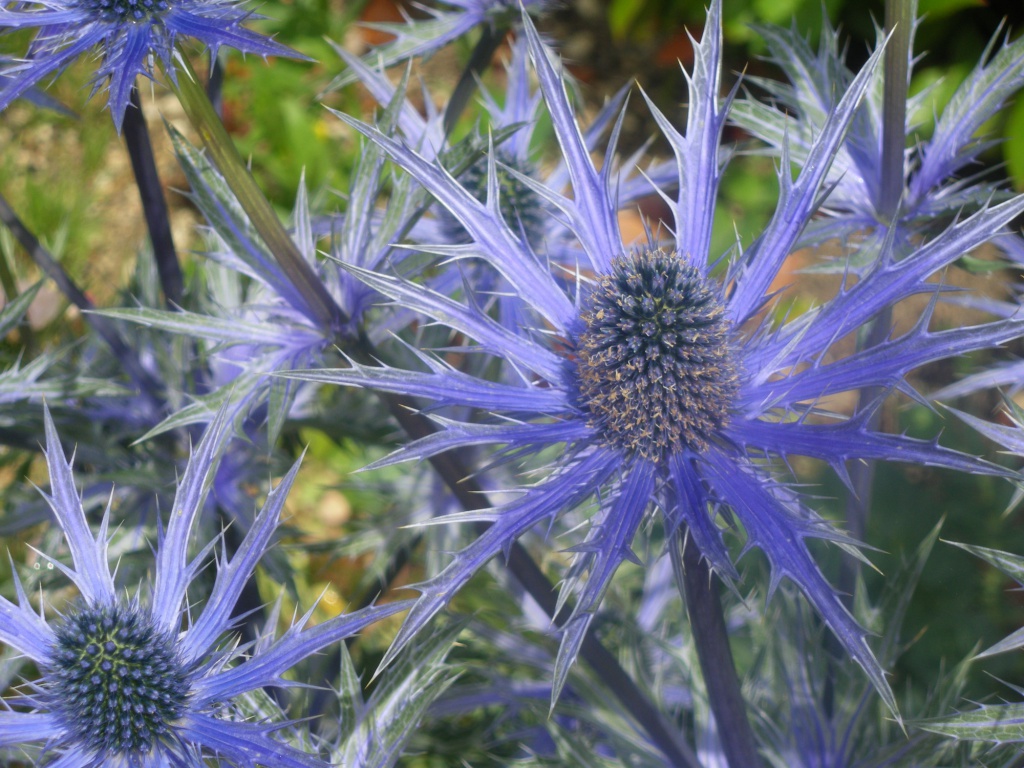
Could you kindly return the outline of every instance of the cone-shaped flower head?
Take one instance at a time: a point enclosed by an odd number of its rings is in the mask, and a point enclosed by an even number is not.
[[[1022,199],[989,208],[953,226],[902,260],[883,258],[861,279],[812,312],[779,322],[767,311],[776,277],[820,202],[828,170],[879,60],[878,53],[852,82],[817,134],[795,179],[788,161],[781,163],[779,206],[763,233],[725,268],[710,253],[712,224],[724,156],[719,145],[730,99],[719,99],[720,2],[714,2],[689,75],[687,132],[681,133],[651,104],[654,115],[677,157],[678,193],[667,201],[673,212],[674,241],[622,244],[617,217],[615,162],[607,156],[598,172],[568,100],[556,61],[524,16],[531,55],[572,186],[572,197],[532,184],[576,239],[581,261],[574,270],[537,255],[526,238],[501,215],[501,188],[492,154],[483,203],[439,165],[383,133],[349,118],[348,122],[375,141],[459,220],[473,240],[468,245],[433,247],[440,256],[484,259],[526,305],[530,322],[513,329],[489,315],[486,293],[465,285],[459,299],[394,276],[354,269],[375,290],[476,342],[476,351],[503,360],[512,376],[484,378],[486,366],[468,374],[427,350],[416,351],[425,371],[363,366],[296,373],[299,378],[391,391],[429,400],[444,413],[438,433],[413,442],[382,463],[427,457],[456,447],[493,444],[520,458],[544,450],[550,473],[502,507],[457,518],[491,521],[491,526],[424,585],[386,661],[415,634],[488,559],[501,553],[518,537],[594,499],[596,510],[585,538],[570,548],[574,559],[563,581],[561,600],[574,606],[563,628],[553,691],[557,696],[612,576],[624,560],[639,561],[630,548],[650,510],[660,510],[669,531],[685,528],[718,573],[729,579],[736,575],[718,519],[743,527],[747,548],[761,548],[772,567],[772,589],[784,577],[796,583],[893,710],[896,704],[863,631],[821,574],[806,544],[809,537],[849,542],[814,513],[797,490],[778,481],[765,458],[804,455],[828,462],[845,481],[847,459],[892,459],[983,472],[1002,470],[927,441],[874,432],[869,417],[877,402],[846,418],[816,407],[825,396],[870,386],[912,391],[903,376],[918,365],[1021,334],[1022,320],[936,333],[928,330],[928,313],[911,332],[846,357],[833,351],[834,342],[859,329],[891,303],[927,289],[925,279],[1024,209]],[[451,417],[461,407],[485,416],[483,422]]]
[[[680,449],[704,450],[726,421],[737,390],[737,377],[730,350],[728,327],[721,302],[702,274],[672,251],[644,248],[613,260],[611,273],[601,276],[585,300],[581,314],[582,328],[575,339],[580,408],[588,414],[587,422],[609,446],[656,463]]]
[[[271,738],[270,733],[288,724],[232,719],[232,700],[264,687],[290,685],[280,675],[303,659],[403,607],[399,604],[376,606],[304,629],[305,617],[277,639],[267,635],[255,647],[239,648],[223,641],[234,625],[235,602],[272,538],[286,496],[298,470],[297,464],[268,498],[237,552],[218,557],[215,581],[202,609],[189,620],[189,585],[206,564],[217,542],[209,543],[191,560],[186,551],[228,431],[223,412],[213,421],[192,456],[178,487],[170,522],[156,552],[156,565],[150,592],[129,598],[117,591],[107,560],[107,514],[97,536],[92,535],[70,469],[47,411],[45,451],[52,489],[46,497],[70,549],[72,564],[52,563],[74,583],[81,595],[49,623],[30,607],[20,582],[16,582],[18,604],[0,597],[0,640],[34,661],[41,673],[22,696],[5,700],[0,716],[0,747],[43,744],[39,764],[72,768],[184,766],[202,764],[203,757],[217,755],[228,765],[304,768],[327,765],[317,757]]]
[[[88,750],[100,754],[142,754],[151,752],[156,741],[166,739],[170,734],[169,724],[179,719],[185,710],[189,692],[188,675],[176,653],[172,637],[157,633],[145,613],[130,604],[115,604],[97,607],[85,606],[73,611],[54,628],[56,640],[46,697],[54,711],[67,726],[69,736]]]
[[[109,105],[116,127],[120,129],[136,76],[150,73],[153,60],[158,58],[170,71],[172,54],[179,37],[194,38],[209,47],[214,54],[222,45],[263,56],[299,56],[293,50],[240,26],[254,15],[234,0],[41,0],[30,2],[19,0],[0,0],[0,29],[36,29],[36,36],[25,59],[6,67],[0,80],[0,111],[36,84],[61,72],[74,60],[94,48],[99,50],[101,61],[94,77],[95,90],[106,85]]]

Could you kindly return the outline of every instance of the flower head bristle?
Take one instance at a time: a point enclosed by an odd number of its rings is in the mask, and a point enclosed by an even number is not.
[[[86,607],[69,614],[57,628],[53,671],[49,693],[66,726],[82,744],[102,754],[144,754],[150,751],[154,743],[169,733],[168,725],[183,714],[189,692],[188,676],[174,650],[171,639],[156,632],[147,616],[130,606],[116,604],[102,607]]]
[[[164,0],[80,0],[77,7],[92,14],[97,18],[109,23],[123,23],[140,22],[152,19],[169,9],[169,4]]]
[[[685,262],[678,254],[659,249],[642,249],[615,259],[611,274],[602,276],[586,298],[581,317],[584,328],[576,338],[579,399],[594,425],[610,445],[655,462],[670,452],[686,449],[704,450],[713,433],[724,424],[739,381],[730,351],[729,330],[721,303],[700,272]]]

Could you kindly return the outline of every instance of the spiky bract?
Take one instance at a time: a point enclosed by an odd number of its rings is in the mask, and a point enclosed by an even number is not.
[[[548,217],[540,197],[522,181],[513,171],[528,177],[536,175],[536,170],[529,161],[524,162],[499,147],[495,152],[497,162],[495,171],[498,184],[499,204],[502,217],[514,230],[521,231],[533,246],[539,249],[543,242]],[[459,177],[459,182],[481,202],[487,202],[489,158],[485,155],[470,165]],[[470,240],[458,221],[442,208],[439,212],[444,240],[453,243],[466,242]]]
[[[891,223],[898,249],[912,249],[916,237],[936,235],[956,217],[979,209],[1007,192],[971,169],[982,153],[996,142],[978,136],[979,132],[1024,84],[1024,40],[1008,41],[993,37],[974,70],[963,80],[938,116],[931,136],[923,139],[919,116],[930,113],[930,88],[908,97],[905,128],[908,148],[901,178],[902,191],[898,213],[891,222],[882,200],[883,165],[880,117],[884,114],[882,71],[876,72],[827,177],[833,188],[822,209],[826,215],[808,227],[803,239],[807,244],[818,244],[833,238],[849,238],[861,242],[868,233],[884,236]],[[768,144],[778,156],[801,164],[838,99],[856,77],[846,64],[846,47],[826,16],[816,52],[795,28],[758,27],[758,32],[766,42],[771,60],[780,67],[788,82],[752,77],[752,81],[767,90],[774,107],[755,99],[740,99],[729,117],[744,129]],[[909,78],[920,61],[912,49],[918,21],[915,17],[906,54]],[[1020,252],[1021,239],[994,231],[992,239],[1002,246],[1005,239],[1012,239],[1007,248]],[[884,29],[877,27],[877,48],[885,46]],[[916,2],[912,3],[909,14],[916,17]]]

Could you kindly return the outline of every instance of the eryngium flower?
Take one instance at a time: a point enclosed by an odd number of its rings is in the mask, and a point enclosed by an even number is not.
[[[152,60],[159,59],[170,71],[172,54],[179,36],[194,38],[209,47],[214,55],[222,45],[263,56],[298,56],[290,49],[240,26],[254,15],[234,0],[31,0],[0,0],[0,29],[37,29],[36,34],[25,59],[8,67],[1,73],[8,78],[0,91],[0,111],[36,84],[61,72],[75,59],[94,48],[100,49],[101,61],[94,77],[94,92],[106,84],[109,108],[119,132],[137,74],[151,75]]]
[[[931,138],[922,139],[918,116],[928,111],[929,89],[908,98],[906,126],[907,145],[899,213],[893,224],[899,247],[911,248],[916,235],[934,233],[965,211],[975,211],[1007,192],[988,175],[975,169],[979,156],[997,142],[978,135],[982,128],[1024,84],[1024,39],[1011,42],[993,37],[978,63],[952,95],[935,122]],[[789,83],[753,78],[772,98],[772,106],[753,99],[739,100],[729,118],[769,145],[778,157],[785,151],[793,162],[801,163],[835,101],[855,77],[845,62],[845,49],[826,16],[817,53],[796,30],[769,26],[756,28],[768,47],[770,60],[782,70]],[[878,71],[865,96],[842,147],[838,151],[827,180],[832,191],[822,210],[827,214],[805,233],[805,243],[821,243],[834,237],[864,239],[865,234],[885,227],[889,215],[883,204],[882,124],[883,106],[882,72]],[[910,74],[919,60],[913,56],[914,21],[907,55]],[[879,28],[877,47],[885,45],[884,32]],[[1021,247],[1017,236],[1007,245]]]
[[[499,272],[529,309],[533,325],[518,332],[496,322],[487,312],[487,298],[470,291],[463,302],[399,278],[353,269],[376,290],[475,341],[477,352],[504,360],[519,378],[496,381],[465,373],[425,350],[418,353],[426,371],[364,366],[302,372],[300,378],[384,390],[432,400],[435,408],[468,407],[495,417],[481,424],[452,418],[446,410],[439,432],[402,448],[387,461],[419,459],[465,445],[503,445],[515,457],[549,449],[550,475],[502,507],[458,518],[490,521],[492,525],[435,577],[417,587],[421,593],[389,654],[410,640],[475,572],[518,537],[593,499],[597,509],[585,540],[571,547],[575,560],[563,581],[562,600],[577,599],[563,631],[553,690],[556,697],[611,578],[625,558],[638,562],[630,547],[650,509],[659,509],[670,532],[684,526],[715,569],[728,579],[737,576],[717,520],[732,521],[746,533],[746,549],[759,547],[772,565],[772,588],[785,576],[797,584],[893,710],[894,700],[865,634],[820,572],[806,545],[809,537],[851,543],[809,509],[798,491],[777,481],[766,458],[804,455],[827,461],[845,480],[847,459],[889,459],[982,472],[1002,471],[933,442],[877,433],[869,425],[874,402],[847,419],[818,406],[824,397],[869,386],[913,392],[903,376],[917,365],[1014,337],[1024,331],[1022,320],[941,332],[928,331],[929,313],[907,334],[843,358],[832,350],[835,341],[855,332],[891,303],[916,293],[934,291],[923,281],[1024,210],[1022,198],[995,206],[958,223],[898,262],[888,252],[859,280],[813,311],[776,322],[769,311],[773,282],[821,199],[823,181],[878,59],[877,52],[829,115],[794,180],[788,160],[779,167],[780,197],[776,212],[759,238],[722,270],[711,256],[711,230],[724,154],[719,145],[728,105],[719,100],[720,2],[714,3],[689,77],[688,126],[684,137],[651,105],[678,161],[679,191],[673,203],[675,241],[624,247],[619,231],[611,157],[597,172],[572,111],[553,57],[525,18],[532,58],[574,190],[571,199],[520,177],[560,213],[587,259],[571,272],[540,257],[502,215],[496,164],[491,159],[486,200],[482,203],[439,166],[354,118],[347,121],[375,141],[458,218],[474,240],[470,245],[432,248],[447,257],[483,259]]]
[[[18,605],[0,597],[0,640],[34,661],[41,673],[22,696],[4,701],[5,710],[0,711],[0,748],[42,742],[44,764],[64,768],[179,766],[199,764],[204,756],[218,756],[229,765],[304,768],[327,765],[319,758],[278,742],[268,734],[287,724],[232,720],[232,700],[265,687],[290,685],[281,674],[308,656],[401,609],[399,604],[372,607],[304,629],[305,617],[277,640],[267,637],[250,649],[223,642],[234,625],[232,616],[239,594],[270,542],[298,463],[270,494],[236,554],[218,557],[213,589],[198,615],[192,615],[187,587],[203,569],[217,542],[211,542],[190,560],[186,551],[227,431],[223,414],[213,421],[194,452],[178,486],[170,521],[157,549],[151,591],[129,598],[117,590],[107,560],[109,509],[97,537],[93,537],[49,412],[45,413],[46,455],[51,481],[51,494],[44,494],[67,541],[73,563],[52,562],[79,589],[80,597],[49,623],[30,606],[20,583],[16,581]]]

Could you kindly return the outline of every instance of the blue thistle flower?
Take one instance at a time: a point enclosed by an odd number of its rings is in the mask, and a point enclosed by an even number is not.
[[[806,544],[811,537],[853,544],[809,509],[797,491],[776,480],[765,458],[805,455],[825,461],[845,480],[847,459],[889,459],[999,475],[1002,469],[931,442],[874,432],[868,418],[875,403],[846,419],[816,406],[824,397],[872,385],[914,394],[903,376],[920,364],[1011,339],[1024,331],[1020,319],[942,332],[928,331],[929,310],[908,334],[834,361],[828,356],[835,341],[866,325],[883,307],[929,289],[924,280],[1022,212],[1024,198],[982,209],[897,261],[888,249],[866,274],[821,307],[773,326],[769,289],[821,200],[823,183],[878,61],[877,51],[828,115],[793,180],[788,156],[778,170],[781,193],[777,209],[762,235],[723,270],[708,251],[722,163],[719,143],[731,99],[719,100],[720,2],[713,2],[689,78],[688,125],[684,136],[651,104],[655,117],[676,155],[679,184],[674,206],[674,242],[624,246],[619,233],[611,157],[597,172],[575,119],[555,61],[527,17],[523,17],[531,55],[571,182],[571,199],[533,183],[579,242],[581,263],[571,272],[538,256],[501,214],[500,190],[493,153],[489,162],[486,201],[480,202],[439,165],[352,117],[345,121],[372,139],[456,217],[473,238],[472,245],[434,248],[439,255],[482,259],[495,269],[529,308],[532,324],[516,331],[495,321],[468,288],[464,302],[394,276],[352,269],[375,290],[474,341],[479,352],[501,358],[517,378],[498,382],[459,370],[428,351],[415,350],[425,371],[353,364],[346,369],[298,371],[296,378],[390,391],[431,400],[434,408],[468,407],[494,418],[482,423],[443,417],[438,432],[399,449],[386,463],[423,458],[461,446],[502,445],[516,457],[546,451],[551,472],[513,501],[489,511],[452,516],[453,520],[486,520],[492,525],[436,576],[418,586],[420,596],[384,661],[389,662],[484,564],[520,536],[593,499],[597,506],[585,539],[569,549],[575,558],[562,584],[561,605],[575,596],[555,666],[553,696],[557,698],[610,580],[623,560],[639,561],[630,547],[652,507],[660,510],[669,531],[684,526],[713,567],[727,579],[737,577],[717,519],[743,527],[747,548],[761,548],[772,567],[769,595],[784,577],[795,582],[893,711],[896,703],[862,629],[820,572]]]
[[[563,195],[570,186],[570,171],[561,158],[549,168],[539,164],[533,135],[544,98],[530,78],[528,45],[524,36],[511,42],[511,57],[505,65],[506,80],[501,99],[480,84],[481,98],[490,138],[471,135],[449,149],[442,117],[433,106],[434,98],[425,97],[425,117],[407,100],[402,101],[394,126],[406,144],[416,148],[423,158],[436,161],[455,174],[459,184],[482,203],[486,201],[491,154],[498,180],[501,217],[510,229],[526,238],[532,250],[562,264],[568,274],[583,257],[578,244],[548,200],[551,195]],[[431,288],[447,295],[468,279],[481,295],[490,293],[500,305],[501,322],[512,330],[522,326],[521,303],[492,267],[464,262],[442,271],[431,282]],[[644,149],[614,166],[616,199],[620,211],[635,206],[639,199],[652,195],[652,188],[669,189],[677,182],[674,162],[654,162],[638,173]],[[430,207],[430,214],[417,219],[406,235],[417,244],[459,247],[473,240],[460,221],[439,203]],[[382,106],[394,104],[403,94],[381,72],[365,65],[361,60],[336,45],[336,50],[357,78]],[[613,146],[618,135],[617,118],[628,94],[624,88],[604,105],[582,133],[584,144],[593,151],[610,131]]]
[[[5,68],[0,93],[0,111],[39,82],[61,72],[75,59],[97,47],[102,60],[93,79],[95,92],[105,85],[112,117],[119,132],[136,78],[140,74],[151,76],[152,59],[158,59],[169,72],[173,72],[172,55],[179,37],[194,38],[210,48],[214,55],[222,45],[262,56],[302,57],[291,49],[240,26],[255,15],[233,0],[50,0],[1,0],[0,5],[0,29],[37,29],[26,58]]]
[[[271,738],[270,733],[286,724],[232,720],[233,701],[265,687],[290,685],[281,674],[308,656],[403,608],[400,604],[373,607],[303,628],[308,614],[279,638],[266,637],[253,647],[233,647],[222,640],[234,625],[232,614],[241,589],[269,545],[299,464],[272,490],[235,555],[217,557],[217,574],[210,595],[198,615],[191,615],[187,589],[204,567],[217,542],[210,542],[191,560],[186,552],[229,426],[223,412],[213,421],[194,451],[177,488],[171,519],[156,549],[151,589],[129,598],[119,593],[107,561],[109,507],[97,536],[92,534],[49,412],[45,412],[46,458],[52,486],[47,500],[67,542],[73,563],[51,562],[77,586],[80,596],[49,623],[33,609],[16,577],[17,604],[0,597],[0,640],[32,660],[41,672],[23,695],[3,700],[6,711],[0,712],[0,747],[41,743],[49,765],[81,768],[195,765],[204,756],[216,755],[235,766],[263,765],[278,768],[308,768],[325,765],[320,759]]]

